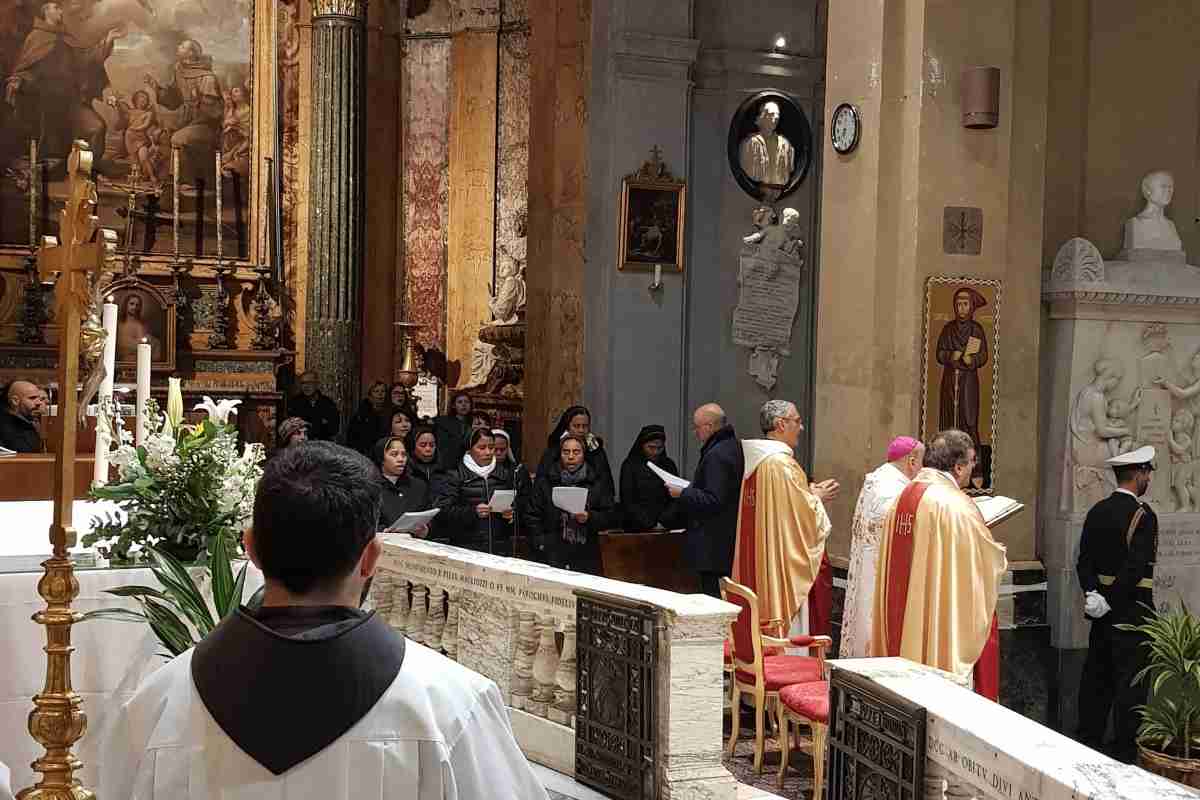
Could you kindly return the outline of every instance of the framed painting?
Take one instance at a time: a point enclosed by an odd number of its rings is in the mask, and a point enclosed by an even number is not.
[[[135,277],[116,280],[103,290],[105,298],[111,298],[118,308],[116,339],[116,362],[119,370],[136,368],[137,346],[143,342],[151,344],[151,370],[156,371],[174,371],[176,363],[176,307],[172,295],[147,282]]]
[[[660,158],[661,152],[655,147],[652,157],[637,172],[623,178],[618,229],[618,270],[652,269],[657,268],[682,272],[684,268],[684,241],[686,182],[674,179]]]
[[[42,235],[58,233],[57,210],[66,194],[66,157],[74,139],[86,140],[94,153],[100,223],[119,232],[121,246],[149,261],[166,262],[178,255],[201,263],[220,254],[225,261],[248,261],[260,255],[265,212],[266,157],[273,153],[275,87],[269,4],[262,0],[143,0],[116,4],[103,0],[37,0],[16,4],[0,28],[0,69],[3,73],[4,102],[0,104],[0,251],[21,255]]]
[[[922,436],[927,442],[940,430],[954,428],[965,431],[976,444],[978,462],[967,493],[991,494],[996,460],[996,426],[999,371],[999,326],[1002,286],[999,280],[962,277],[935,276],[928,279],[925,288],[922,412]]]

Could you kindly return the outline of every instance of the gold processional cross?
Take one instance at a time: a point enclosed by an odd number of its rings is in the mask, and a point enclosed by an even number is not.
[[[48,606],[34,615],[34,621],[46,627],[47,672],[43,690],[34,699],[27,726],[32,737],[45,748],[45,754],[31,765],[43,778],[17,795],[18,800],[95,800],[73,775],[82,765],[70,750],[86,730],[86,717],[81,708],[81,699],[72,689],[70,671],[71,627],[83,616],[70,607],[80,588],[67,550],[77,541],[72,518],[75,479],[76,418],[82,320],[95,300],[95,290],[116,253],[117,233],[98,227],[96,186],[91,176],[93,155],[86,141],[75,141],[68,162],[69,196],[60,216],[60,238],[44,236],[38,255],[39,277],[46,283],[58,275],[56,286],[57,318],[61,326],[58,347],[59,425],[54,475],[53,520],[50,530],[52,557],[43,563],[44,573],[37,590]],[[90,342],[85,356],[95,356],[95,346]]]

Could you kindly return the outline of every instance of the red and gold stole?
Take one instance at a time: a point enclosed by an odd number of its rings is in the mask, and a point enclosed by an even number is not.
[[[740,506],[740,528],[738,532],[739,550],[737,555],[740,583],[757,593],[757,555],[758,543],[756,533],[756,490],[758,471],[756,470],[743,482]]]
[[[898,501],[893,534],[888,543],[889,554],[885,593],[886,607],[886,643],[888,656],[899,656],[913,555],[913,529],[917,508],[929,484],[913,481],[904,489]]]

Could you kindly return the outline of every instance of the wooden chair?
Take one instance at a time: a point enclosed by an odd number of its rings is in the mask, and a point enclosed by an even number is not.
[[[743,693],[753,696],[756,724],[754,770],[761,774],[764,751],[764,716],[768,702],[778,702],[780,690],[790,685],[823,681],[824,675],[824,651],[833,644],[830,637],[821,636],[782,638],[787,622],[780,620],[770,620],[765,626],[776,630],[777,636],[763,634],[764,624],[760,622],[757,597],[752,590],[723,577],[720,582],[723,599],[740,607],[740,613],[730,624],[731,659],[734,670],[731,693],[732,711],[732,730],[728,745],[728,754],[732,757],[740,731],[740,698]],[[816,657],[783,654],[780,649],[790,646],[816,648]]]
[[[813,800],[820,800],[823,789],[824,765],[828,734],[829,702],[829,681],[822,680],[810,683],[796,684],[780,690],[777,704],[781,746],[781,763],[776,785],[782,789],[789,759],[791,727],[792,722],[808,724],[811,730],[812,742],[811,754],[814,762]]]

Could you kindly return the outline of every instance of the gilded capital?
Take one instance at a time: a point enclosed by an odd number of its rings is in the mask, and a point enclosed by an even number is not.
[[[334,16],[347,17],[366,20],[368,0],[313,0],[312,9],[313,18],[328,16]]]

